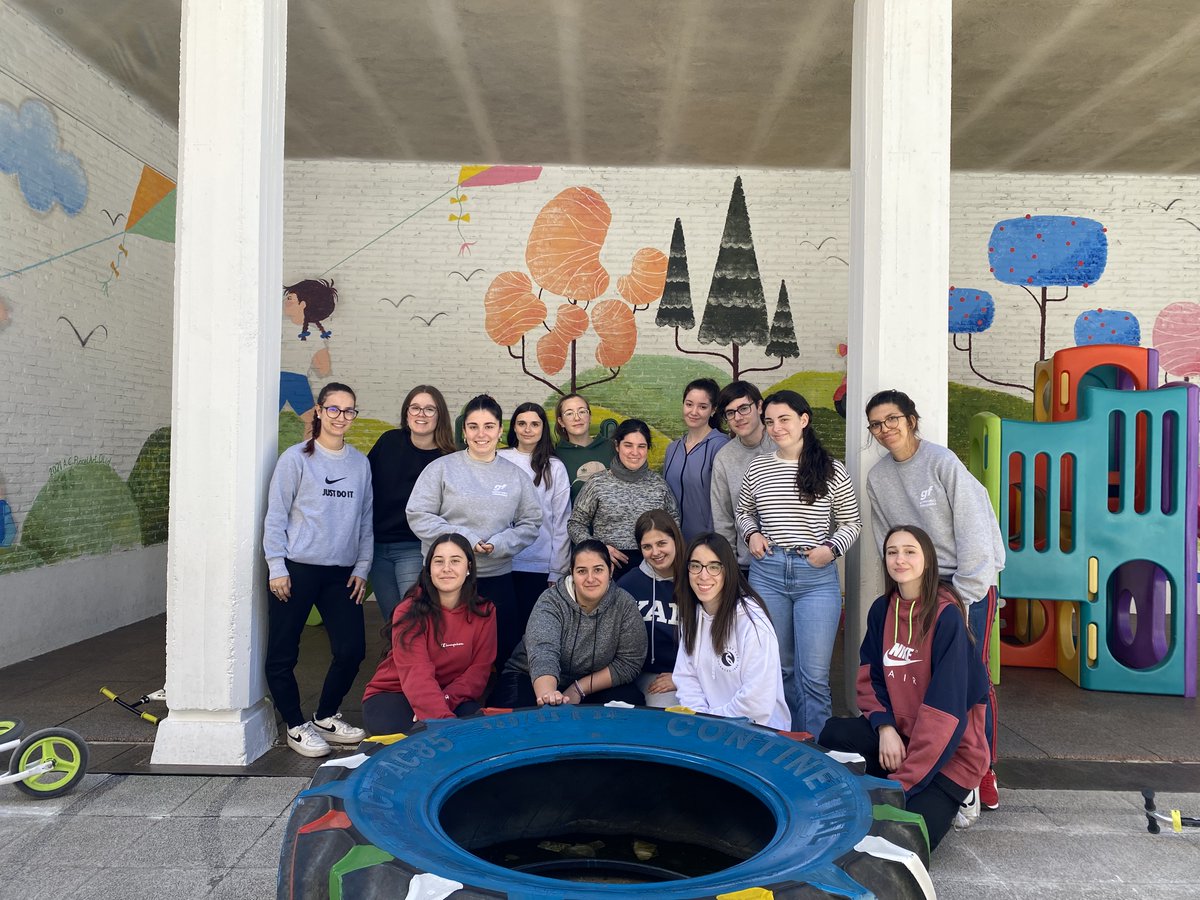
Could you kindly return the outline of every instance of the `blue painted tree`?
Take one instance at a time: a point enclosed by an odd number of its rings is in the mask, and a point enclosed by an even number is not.
[[[1134,346],[1140,346],[1140,323],[1134,314],[1128,311],[1098,308],[1083,311],[1076,319],[1074,329],[1074,338],[1077,345],[1082,346],[1094,344],[1116,344]]]
[[[1081,286],[1085,288],[1099,280],[1105,270],[1108,246],[1105,227],[1095,220],[1068,216],[1027,216],[999,221],[993,229],[988,248],[990,271],[1002,283],[1017,285],[1027,292],[1038,307],[1040,317],[1039,360],[1045,359],[1047,310],[1048,304],[1067,300],[1070,287]],[[1056,287],[1062,287],[1062,295],[1050,297],[1049,290]]]
[[[983,381],[1001,386],[1032,390],[1026,385],[1004,382],[986,376],[977,369],[973,360],[973,336],[987,331],[994,323],[995,307],[992,295],[985,290],[969,287],[957,288],[952,285],[949,291],[948,327],[955,349],[968,354],[968,363],[973,373]],[[965,336],[965,347],[963,341],[960,336]]]

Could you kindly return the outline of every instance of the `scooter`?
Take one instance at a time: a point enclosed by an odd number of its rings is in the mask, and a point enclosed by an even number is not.
[[[25,725],[20,719],[0,719],[0,753],[11,751],[6,775],[0,775],[0,785],[15,784],[18,789],[36,799],[46,799],[63,794],[73,789],[86,773],[89,755],[86,741],[73,730],[62,728],[50,728],[39,730],[20,740]]]

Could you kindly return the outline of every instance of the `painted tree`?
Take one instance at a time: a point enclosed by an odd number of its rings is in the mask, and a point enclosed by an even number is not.
[[[973,336],[989,330],[994,321],[995,307],[992,295],[984,290],[970,287],[958,288],[951,286],[949,292],[948,327],[955,349],[968,354],[968,366],[979,379],[992,384],[1032,391],[1032,387],[1027,385],[1000,381],[986,376],[977,369],[973,359]],[[965,347],[959,339],[965,335]]]
[[[1098,308],[1084,311],[1077,316],[1074,327],[1074,338],[1077,346],[1083,346],[1095,344],[1113,344],[1133,346],[1139,346],[1141,338],[1139,321],[1134,313],[1127,311]]]
[[[1022,287],[1037,304],[1040,318],[1039,360],[1046,359],[1046,329],[1048,304],[1067,300],[1070,287],[1081,286],[1085,288],[1099,280],[1106,268],[1108,244],[1105,227],[1095,220],[1068,216],[1027,216],[1006,220],[996,223],[989,241],[989,269],[997,280]],[[1050,288],[1062,287],[1062,296],[1049,296]]]
[[[680,218],[676,218],[671,243],[664,290],[658,307],[655,323],[658,327],[674,327],[676,347],[683,352],[688,352],[679,345],[679,329],[690,330],[695,327],[695,321],[690,290],[690,282],[684,232]]]
[[[730,353],[686,349],[679,344],[679,327],[692,327],[674,323],[676,346],[682,353],[717,357],[728,363],[735,380],[750,372],[775,370],[783,366],[783,355],[774,366],[748,368],[742,367],[740,355],[743,347],[751,345],[765,346],[770,342],[766,304],[740,175],[735,180],[709,292],[698,334],[699,344],[729,345]],[[683,248],[681,226],[677,225],[680,253],[684,260],[682,271],[686,275],[686,258]],[[686,319],[692,321],[689,288],[686,303],[688,312]],[[681,308],[683,294],[674,298]],[[665,320],[656,324],[674,324]],[[790,309],[786,317],[790,324]]]
[[[546,332],[536,339],[536,363],[545,375],[557,375],[569,361],[569,393],[615,379],[636,350],[637,336],[635,313],[646,309],[663,294],[668,265],[667,257],[655,248],[641,248],[634,255],[629,273],[617,279],[619,299],[599,299],[609,287],[610,277],[599,258],[611,221],[611,209],[597,192],[587,187],[571,187],[561,192],[542,208],[535,220],[526,246],[526,263],[530,274],[518,271],[503,272],[491,281],[484,300],[486,331],[495,343],[505,347],[512,358],[520,361],[522,372],[561,395],[566,393],[546,377],[531,371],[528,347],[530,332],[541,326]],[[591,327],[599,339],[594,358],[610,375],[585,384],[578,384],[578,342]],[[547,293],[562,297],[552,317],[544,299]]]
[[[769,334],[769,338],[765,351],[768,356],[780,358],[780,365],[784,358],[798,358],[800,354],[796,339],[785,280],[781,281],[779,295]]]
[[[1167,373],[1190,381],[1193,377],[1200,376],[1200,304],[1182,301],[1169,304],[1161,310],[1156,318],[1153,330],[1153,343],[1159,354],[1160,364]]]

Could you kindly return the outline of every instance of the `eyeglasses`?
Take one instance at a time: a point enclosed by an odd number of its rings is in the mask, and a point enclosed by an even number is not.
[[[348,421],[355,419],[360,412],[355,408],[341,408],[337,406],[329,406],[323,408],[326,415],[330,418],[336,418],[343,417]]]
[[[867,427],[870,434],[879,434],[885,427],[889,430],[893,430],[899,427],[900,422],[906,418],[902,415],[894,414],[886,417],[882,420],[869,422]]]
[[[590,415],[590,410],[586,409],[582,409],[580,410],[566,410],[561,413],[561,417],[564,419],[579,419],[591,416]]]
[[[695,560],[688,561],[687,569],[690,574],[697,575],[703,570],[707,571],[709,575],[716,577],[723,573],[724,567],[722,563],[718,561],[710,562],[706,564]]]
[[[726,420],[732,420],[736,417],[748,416],[754,408],[754,404],[749,403],[745,403],[732,409],[727,408],[724,412],[724,416]]]
[[[433,406],[426,406],[410,405],[407,410],[408,414],[414,416],[434,417],[437,413],[437,408]]]

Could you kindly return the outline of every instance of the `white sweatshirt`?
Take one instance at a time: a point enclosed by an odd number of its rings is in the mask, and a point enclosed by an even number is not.
[[[513,571],[547,573],[550,581],[557,581],[568,573],[570,545],[567,533],[567,522],[570,512],[570,496],[571,486],[567,471],[561,460],[552,456],[550,460],[550,485],[544,481],[535,487],[542,509],[542,521],[537,540],[513,557]],[[513,447],[498,451],[499,456],[513,463],[527,475],[532,483],[534,476],[531,464],[531,456]]]
[[[673,675],[679,704],[697,712],[726,717],[745,717],[755,723],[782,730],[790,729],[791,717],[785,701],[778,642],[774,629],[767,615],[751,600],[744,598],[739,601],[733,634],[728,645],[719,657],[715,651],[711,635],[713,618],[701,608],[697,610],[700,625],[695,653],[689,655],[681,639]]]

